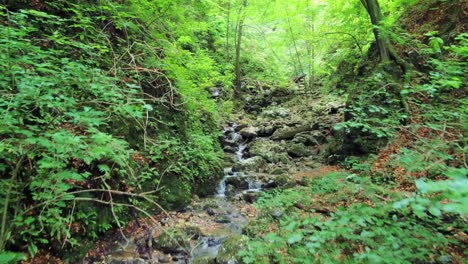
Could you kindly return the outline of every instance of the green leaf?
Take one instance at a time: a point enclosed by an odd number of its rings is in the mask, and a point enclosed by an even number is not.
[[[302,240],[303,239],[303,235],[300,233],[296,233],[289,235],[287,240],[288,244],[293,244],[298,242]]]
[[[13,252],[7,251],[3,251],[5,252],[0,252],[0,263],[9,264],[15,264],[22,260],[26,260],[26,256],[22,253]]]

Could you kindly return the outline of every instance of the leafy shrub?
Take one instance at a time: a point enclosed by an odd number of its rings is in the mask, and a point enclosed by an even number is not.
[[[399,195],[386,193],[384,189],[371,183],[368,178],[340,173],[326,176],[311,181],[309,187],[298,189],[289,189],[273,195],[264,195],[257,205],[263,210],[269,211],[279,205],[288,212],[272,218],[269,213],[252,224],[248,229],[251,238],[248,249],[239,253],[245,263],[334,263],[338,262],[349,263],[413,263],[430,259],[444,258],[449,244],[456,245],[458,241],[445,235],[443,230],[449,226],[455,229],[463,228],[463,221],[457,220],[451,223],[442,223],[440,219],[427,217],[422,219],[410,210],[404,209],[395,209],[391,202],[399,199]],[[325,209],[330,210],[330,216],[324,214]],[[297,204],[302,204],[299,210]]]
[[[115,227],[122,227],[129,219],[137,217],[135,208],[150,212],[158,210],[155,203],[167,206],[179,206],[188,202],[195,187],[204,186],[203,194],[207,194],[219,175],[220,149],[217,139],[217,106],[208,96],[204,88],[229,82],[229,78],[221,74],[217,63],[208,55],[203,46],[194,47],[193,53],[180,51],[192,42],[183,41],[175,45],[168,40],[161,49],[166,53],[158,53],[145,42],[155,43],[155,35],[141,34],[154,18],[154,13],[137,22],[134,3],[123,4],[107,1],[86,5],[63,1],[52,1],[37,10],[17,8],[22,5],[0,7],[0,34],[5,37],[0,44],[0,81],[0,112],[3,122],[0,128],[0,188],[5,191],[0,194],[0,205],[2,212],[0,250],[28,248],[30,256],[34,256],[40,248],[51,248],[53,254],[62,254],[85,239],[95,239],[105,231]],[[199,28],[193,28],[181,34],[193,37]],[[153,28],[153,33],[169,38],[160,28]],[[19,259],[20,255],[5,254],[0,257]],[[158,4],[146,2],[159,13]],[[139,56],[144,50],[149,56]],[[174,12],[187,11],[175,8]],[[140,191],[148,194],[139,197]]]

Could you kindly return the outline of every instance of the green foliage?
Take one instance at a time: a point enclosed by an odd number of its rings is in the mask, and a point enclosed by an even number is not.
[[[6,251],[0,253],[0,262],[2,263],[9,264],[13,264],[17,263],[22,260],[25,260],[26,258],[23,254]]]
[[[290,189],[271,195],[264,195],[257,204],[262,211],[269,212],[273,206],[281,206],[286,212],[278,218],[272,218],[269,213],[248,228],[248,233],[251,237],[248,250],[240,252],[245,263],[259,263],[266,258],[268,263],[334,263],[338,261],[344,263],[412,263],[445,256],[444,250],[450,244],[456,245],[456,240],[443,236],[440,218],[428,218],[420,219],[418,215],[407,209],[395,209],[391,202],[399,199],[399,195],[387,193],[380,187],[371,183],[369,178],[339,173],[312,180],[306,188]],[[443,225],[462,228],[464,222],[458,220]],[[332,211],[330,218],[314,212],[322,212],[324,207]],[[301,204],[302,209],[298,210],[297,204]],[[386,197],[383,201],[377,197]],[[270,231],[266,231],[266,225]]]
[[[207,89],[216,86],[228,86],[231,78],[218,61],[213,42],[217,39],[216,27],[208,28],[201,18],[211,12],[211,5],[200,3],[196,9],[186,8],[185,1],[155,3],[137,0],[123,5],[113,1],[102,1],[85,5],[64,1],[55,1],[45,4],[44,10],[20,9],[22,5],[0,7],[0,16],[5,23],[0,23],[0,35],[5,36],[0,43],[0,78],[0,114],[4,120],[0,132],[0,188],[5,191],[0,194],[0,203],[3,218],[0,248],[15,248],[27,246],[30,257],[46,247],[61,253],[82,243],[84,239],[96,239],[105,231],[125,224],[131,215],[128,205],[134,205],[144,210],[155,211],[154,200],[165,206],[180,206],[188,202],[192,193],[199,189],[201,194],[209,193],[220,173],[220,148],[217,140],[219,116],[216,103],[209,98]],[[148,192],[148,196],[129,198],[129,193]],[[165,15],[161,21],[153,21],[156,13]],[[20,256],[1,255],[15,260]],[[182,21],[191,27],[178,27]]]

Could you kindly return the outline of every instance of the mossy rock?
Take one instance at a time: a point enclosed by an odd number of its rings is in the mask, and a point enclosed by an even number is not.
[[[213,258],[209,256],[204,256],[200,257],[196,257],[195,259],[193,259],[191,263],[194,264],[217,264],[216,259]]]
[[[224,264],[241,263],[240,258],[236,255],[242,250],[246,249],[249,240],[247,236],[241,235],[237,235],[226,238],[220,248],[218,255],[216,259],[218,264]]]
[[[304,144],[300,143],[295,143],[297,144],[293,144],[289,145],[287,150],[288,154],[292,157],[303,157],[307,156],[311,154],[311,151],[308,150]]]
[[[196,226],[185,226],[183,232],[184,230],[184,234],[186,234],[188,239],[198,239],[202,234],[200,227]]]
[[[160,250],[166,253],[177,253],[185,250],[190,247],[189,240],[189,236],[179,228],[170,228],[154,239],[154,243],[153,244],[155,248]]]
[[[261,157],[260,156],[256,156],[242,161],[238,163],[233,166],[232,171],[258,171],[260,168],[266,164],[265,160]]]
[[[287,185],[290,180],[291,180],[289,175],[285,174],[280,174],[282,175],[279,175],[274,179],[277,185],[279,186],[283,186]]]

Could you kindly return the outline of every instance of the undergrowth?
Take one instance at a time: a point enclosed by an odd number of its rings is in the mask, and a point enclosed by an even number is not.
[[[361,147],[355,154],[376,152],[375,155],[348,157],[341,163],[347,170],[310,180],[306,187],[297,187],[264,194],[256,204],[263,214],[259,219],[248,226],[246,233],[250,238],[249,246],[237,255],[246,263],[464,263],[466,259],[466,220],[468,204],[467,179],[468,172],[466,156],[467,151],[465,134],[467,113],[466,88],[466,67],[467,49],[466,34],[459,35],[451,45],[447,45],[431,31],[427,36],[429,40],[427,44],[418,43],[421,53],[426,59],[427,73],[421,72],[403,90],[411,109],[410,115],[399,110],[398,101],[378,72],[372,74],[362,82],[365,86],[378,88],[362,92],[348,109],[351,118],[335,127],[352,138],[351,147]],[[366,146],[374,138],[384,138],[383,145]]]
[[[0,6],[0,93],[0,113],[2,120],[0,131],[0,206],[1,210],[0,263],[15,263],[26,255],[33,258],[42,248],[73,263],[81,257],[75,251],[80,248],[83,253],[93,241],[110,229],[123,227],[129,220],[159,212],[164,208],[176,208],[188,203],[193,193],[208,194],[215,188],[215,183],[221,175],[221,151],[218,140],[219,105],[209,97],[208,88],[216,86],[230,86],[231,75],[223,73],[223,66],[218,61],[213,41],[216,28],[209,28],[201,22],[191,22],[208,14],[210,10],[200,3],[197,9],[180,9],[177,3],[152,3],[144,1],[129,1],[125,4],[114,1],[103,1],[75,4],[69,1],[55,1],[44,3],[39,1],[28,3],[14,3]],[[173,19],[191,26],[183,27],[165,23]],[[165,17],[163,21],[153,21],[156,13]]]

